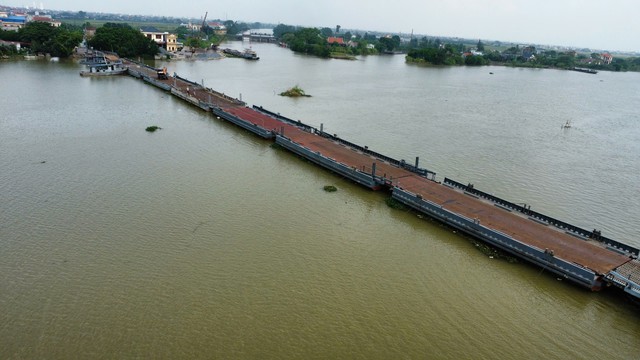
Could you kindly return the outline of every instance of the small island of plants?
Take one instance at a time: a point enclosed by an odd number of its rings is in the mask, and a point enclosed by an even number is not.
[[[281,95],[279,96],[296,97],[311,97],[311,95],[306,94],[304,90],[302,89],[297,85],[293,87],[279,94]]]
[[[154,132],[163,128],[160,127],[158,126],[153,125],[155,126],[150,126],[146,128],[146,131],[149,132]]]
[[[333,185],[328,185],[324,186],[324,191],[329,192],[333,192],[337,191],[337,187]]]

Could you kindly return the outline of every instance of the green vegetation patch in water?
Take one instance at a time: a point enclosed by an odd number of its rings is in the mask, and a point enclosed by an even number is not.
[[[303,89],[302,89],[297,85],[279,94],[282,96],[293,97],[311,97],[311,95],[307,95]]]
[[[163,128],[160,127],[158,126],[153,125],[155,126],[148,126],[146,129],[147,132],[154,132]]]
[[[392,198],[393,197],[388,197],[390,198],[385,199],[385,202],[390,208],[400,210],[405,210],[407,209],[406,206],[397,200]]]
[[[325,190],[323,191],[330,192],[335,192],[337,191],[337,187],[332,185],[325,185],[323,189]]]

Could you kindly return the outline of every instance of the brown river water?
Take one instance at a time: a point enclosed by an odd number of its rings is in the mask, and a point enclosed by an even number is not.
[[[0,359],[200,358],[243,359],[636,359],[640,353],[640,309],[611,291],[593,293],[561,281],[538,267],[488,258],[467,239],[437,223],[385,205],[386,194],[369,191],[302,160],[136,79],[128,77],[80,78],[81,65],[71,62],[0,62],[1,93],[0,142]],[[296,55],[275,45],[253,44],[261,60],[224,59],[215,61],[158,63],[173,72],[230,95],[315,126],[395,158],[412,161],[418,155],[423,167],[490,193],[585,228],[602,230],[603,235],[639,247],[640,213],[640,74],[601,72],[595,75],[564,71],[483,67],[425,68],[405,64],[402,56],[374,56],[352,61],[328,60]],[[274,95],[297,84],[313,97],[294,100]],[[324,193],[323,185],[336,185],[339,192]],[[152,124],[163,128],[154,134],[143,131]],[[238,50],[249,44],[232,43]],[[568,120],[572,128],[560,128]]]

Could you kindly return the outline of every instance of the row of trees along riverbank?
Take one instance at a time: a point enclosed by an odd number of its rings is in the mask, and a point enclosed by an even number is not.
[[[603,53],[579,53],[575,51],[561,51],[537,49],[533,46],[522,47],[518,46],[510,47],[501,51],[497,49],[489,49],[480,40],[474,49],[461,43],[453,44],[444,44],[437,40],[424,38],[420,41],[412,41],[414,47],[409,47],[406,59],[408,63],[421,63],[433,65],[470,65],[474,66],[492,64],[520,67],[542,68],[572,69],[576,67],[610,71],[640,71],[640,57],[614,57],[612,61],[608,62]]]
[[[354,34],[349,31],[340,34],[340,26],[336,27],[335,33],[331,28],[307,28],[281,24],[273,29],[274,37],[296,52],[323,57],[329,57],[337,54],[358,55],[365,55],[402,52],[407,54],[406,59],[408,63],[451,66],[458,65],[479,66],[492,64],[519,67],[572,69],[576,67],[612,71],[640,71],[640,57],[614,57],[611,62],[606,61],[601,53],[579,53],[575,51],[562,51],[537,49],[533,46],[521,47],[517,45],[512,47],[486,46],[481,40],[476,44],[469,44],[468,40],[460,39],[450,42],[444,42],[437,38],[430,37],[415,38],[403,43],[398,35],[388,35],[377,37],[371,33]],[[341,42],[329,41],[331,37],[341,37]]]
[[[298,27],[289,25],[279,24],[273,30],[274,37],[294,51],[300,53],[323,57],[346,55],[368,55],[377,54],[384,48],[375,36],[367,34],[363,35],[346,32],[343,34],[339,34],[340,27],[337,27],[336,33],[330,28],[312,28]]]
[[[59,27],[55,27],[46,22],[29,22],[22,28],[17,31],[0,30],[0,39],[13,42],[20,42],[27,51],[34,54],[40,53],[47,54],[58,57],[69,57],[73,52],[75,47],[82,41],[83,35],[82,28],[71,25],[63,24]],[[0,46],[0,51],[3,55],[14,54],[18,53],[15,47]]]
[[[36,54],[40,53],[58,57],[68,57],[72,55],[74,50],[83,40],[83,26],[63,24],[59,27],[55,27],[47,23],[41,22],[30,22],[17,31],[0,31],[0,39],[7,41],[20,42],[22,52]],[[99,50],[113,51],[124,57],[147,56],[152,56],[158,53],[158,47],[153,41],[147,38],[139,31],[126,24],[107,23],[96,30],[95,35],[87,44]],[[17,49],[6,47],[0,47],[0,53],[17,54]]]

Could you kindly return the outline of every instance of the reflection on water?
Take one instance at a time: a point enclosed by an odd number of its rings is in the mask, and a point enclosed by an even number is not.
[[[0,107],[13,110],[0,121],[0,358],[131,358],[402,358],[555,358],[633,358],[638,351],[638,309],[609,294],[596,294],[562,283],[539,268],[488,259],[463,238],[436,223],[385,206],[385,194],[369,192],[269,144],[132,78],[82,79],[74,63],[17,62],[0,65],[0,77],[14,86],[9,96],[0,97]],[[269,45],[253,44],[262,60],[253,63],[239,59],[167,64],[169,70],[250,102],[318,126],[396,158],[421,157],[421,162],[442,176],[475,183],[476,187],[589,228],[596,227],[616,239],[638,246],[637,178],[640,130],[632,107],[637,97],[637,74],[600,73],[594,76],[570,72],[491,68],[424,68],[405,65],[400,57],[372,57],[353,62],[309,58]],[[313,98],[293,100],[272,94],[299,83]],[[149,135],[144,128],[156,124],[164,129]],[[330,194],[321,190],[329,183],[340,189]],[[574,128],[559,129],[569,116]]]

